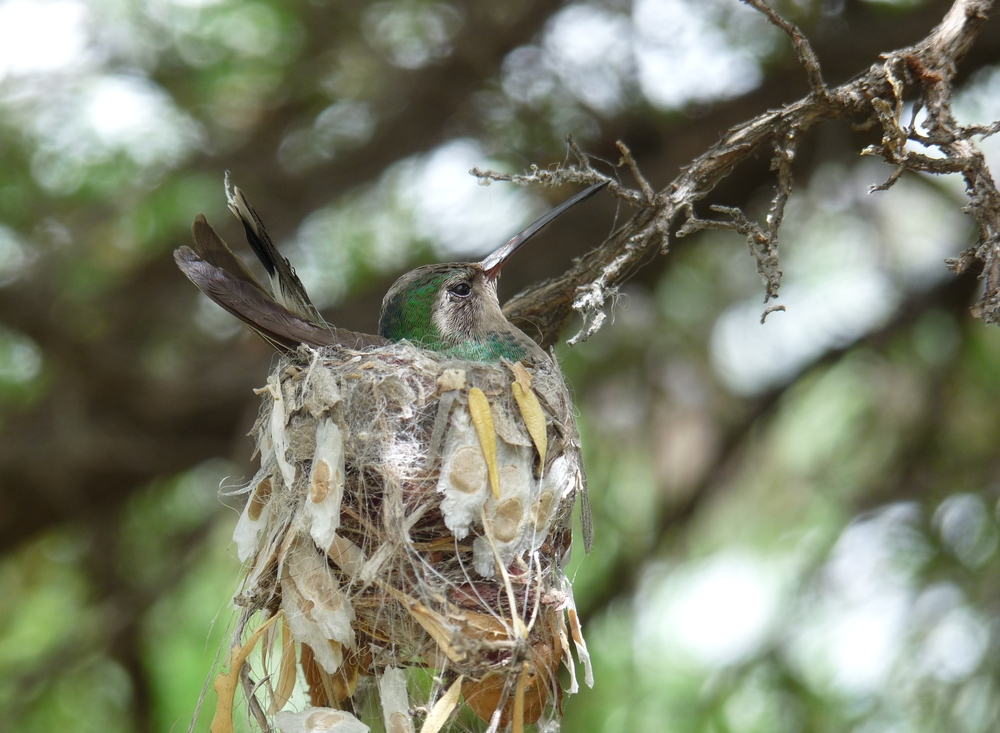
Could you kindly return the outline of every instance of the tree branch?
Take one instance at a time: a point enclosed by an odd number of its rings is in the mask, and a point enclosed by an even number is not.
[[[797,140],[816,123],[836,119],[850,119],[882,126],[882,144],[864,152],[881,154],[901,170],[963,173],[969,188],[969,208],[980,227],[980,243],[950,265],[960,273],[976,261],[982,261],[988,289],[972,313],[990,323],[1000,314],[1000,198],[981,154],[968,139],[971,133],[957,126],[950,111],[951,87],[956,65],[971,45],[992,7],[992,0],[956,0],[944,19],[921,43],[891,53],[850,82],[829,90],[823,84],[818,62],[801,33],[757,0],[750,2],[791,35],[814,89],[807,97],[733,127],[718,143],[686,166],[676,178],[653,198],[612,185],[611,192],[639,207],[637,214],[599,246],[579,259],[565,273],[524,290],[507,303],[504,310],[510,321],[533,333],[544,346],[552,345],[575,312],[583,318],[583,328],[568,341],[571,345],[585,340],[603,325],[605,304],[616,295],[619,286],[654,248],[662,244],[682,218],[694,222],[695,229],[707,226],[694,215],[694,206],[739,165],[769,148],[775,150],[778,186],[765,229],[732,208],[724,210],[734,223],[713,225],[737,229],[753,240],[751,247],[766,285],[767,298],[776,297],[780,276],[777,258],[777,231],[791,187],[791,165]],[[943,160],[905,150],[910,134],[900,123],[904,92],[914,86],[929,112],[926,127],[944,156]],[[515,176],[476,171],[482,178],[548,185],[570,182],[591,183],[604,178],[586,164],[553,171],[533,167],[531,176]],[[678,236],[690,230],[681,226]]]

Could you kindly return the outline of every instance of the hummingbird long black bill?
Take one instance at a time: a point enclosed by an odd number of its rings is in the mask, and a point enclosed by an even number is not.
[[[528,226],[480,262],[481,266],[488,281],[495,280],[503,266],[513,253],[553,220],[577,204],[591,197],[607,186],[611,181],[603,181],[588,188],[546,213]]]

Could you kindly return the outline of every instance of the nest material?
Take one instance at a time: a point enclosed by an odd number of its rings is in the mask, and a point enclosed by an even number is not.
[[[557,366],[460,362],[402,343],[363,352],[334,348],[316,351],[304,347],[272,371],[255,431],[261,464],[235,533],[240,559],[250,564],[238,602],[243,608],[233,648],[254,619],[273,619],[263,638],[266,652],[277,642],[277,629],[285,628],[280,654],[267,654],[264,661],[272,715],[285,706],[297,680],[295,647],[313,708],[298,714],[278,713],[282,730],[320,730],[359,722],[346,712],[362,678],[377,678],[387,730],[412,730],[414,712],[426,715],[424,726],[443,725],[462,698],[491,727],[557,717],[562,693],[557,673],[561,661],[571,672],[570,694],[578,688],[568,639],[572,637],[590,685],[592,675],[569,584],[562,570],[571,545],[571,515],[576,495],[585,491],[578,436],[571,401]],[[403,670],[414,667],[436,670],[428,699],[409,699]],[[263,708],[251,694],[251,708],[263,723]],[[248,670],[240,669],[245,688],[250,688]]]

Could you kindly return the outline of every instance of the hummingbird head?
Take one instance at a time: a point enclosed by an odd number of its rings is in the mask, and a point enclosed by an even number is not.
[[[379,327],[380,335],[395,340],[406,338],[432,349],[442,350],[467,341],[475,341],[487,334],[511,327],[501,312],[496,290],[496,277],[499,273],[499,267],[489,273],[480,263],[452,263],[422,266],[400,277],[384,297]]]
[[[569,208],[593,195],[606,186],[606,181],[591,187],[548,212],[478,263],[465,262],[422,266],[400,277],[389,290],[383,301],[378,334],[392,340],[408,339],[432,350],[450,352],[462,358],[495,362],[501,357],[516,360],[530,353],[535,356],[544,355],[543,351],[504,317],[497,298],[497,282],[501,269],[515,251],[547,224]]]

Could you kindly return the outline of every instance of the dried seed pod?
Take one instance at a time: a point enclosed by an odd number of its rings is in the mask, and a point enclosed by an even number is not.
[[[262,469],[255,478],[250,487],[250,496],[234,531],[234,540],[237,545],[237,554],[240,561],[244,562],[250,558],[258,547],[258,538],[260,533],[267,525],[270,518],[270,502],[273,489],[272,478]]]
[[[387,733],[413,733],[414,729],[412,718],[409,712],[409,703],[406,676],[401,668],[391,667],[386,669],[379,679],[378,683],[382,709]]]
[[[467,411],[459,410],[453,416],[450,429],[447,435],[437,489],[443,496],[441,507],[446,527],[453,533],[456,539],[461,540],[467,536],[471,522],[478,517],[487,495],[487,480],[488,466]]]
[[[276,724],[282,733],[369,733],[370,728],[359,720],[352,714],[342,710],[323,707],[311,707],[299,713],[283,712],[277,714]]]
[[[479,440],[483,455],[487,465],[489,481],[494,497],[499,498],[500,492],[496,452],[496,432],[491,408],[488,400],[482,390],[477,387],[473,387],[469,390],[468,399],[468,406]]]
[[[332,418],[323,418],[316,427],[316,447],[309,482],[308,500],[303,504],[306,517],[310,522],[310,534],[318,547],[326,548],[333,541],[340,524],[340,514],[345,472],[342,431]]]
[[[538,400],[531,387],[531,376],[521,362],[516,362],[510,367],[516,379],[511,385],[511,389],[525,423],[526,427],[539,454],[540,460],[540,467],[544,468],[547,451],[547,428],[544,413]]]

